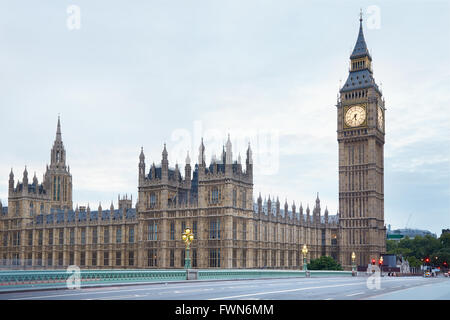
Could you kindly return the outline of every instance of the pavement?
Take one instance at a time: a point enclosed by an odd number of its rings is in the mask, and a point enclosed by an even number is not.
[[[344,278],[340,277],[320,278],[298,278],[243,280],[224,281],[220,280],[212,281],[191,281],[172,283],[161,283],[108,287],[21,292],[1,293],[0,300],[190,300],[329,300],[362,300],[366,299],[387,300],[450,300],[450,278],[439,277],[435,278],[411,277],[358,277]]]

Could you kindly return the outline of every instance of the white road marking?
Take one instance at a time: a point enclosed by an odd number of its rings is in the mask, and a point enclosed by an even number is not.
[[[350,286],[357,285],[361,285],[360,281],[357,283],[344,284],[336,285],[321,286],[315,287],[308,287],[292,289],[274,291],[262,292],[247,294],[232,296],[207,299],[210,300],[218,300],[233,299],[243,297],[256,296],[261,295],[272,294],[290,292],[301,291],[315,289],[327,288],[336,287]]]
[[[357,295],[364,294],[364,292],[358,292],[356,293],[345,295],[348,296],[348,297]]]

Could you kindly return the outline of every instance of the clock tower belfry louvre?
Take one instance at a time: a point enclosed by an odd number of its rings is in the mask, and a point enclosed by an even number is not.
[[[385,129],[384,117],[385,109],[382,94],[373,77],[372,58],[368,50],[364,37],[361,16],[358,38],[350,58],[350,69],[347,80],[341,89],[337,105],[337,134],[339,150],[339,198],[340,242],[340,263],[347,268],[352,264],[351,258],[352,252],[356,253],[356,264],[367,266],[373,258],[377,260],[385,250],[384,199],[384,155]]]

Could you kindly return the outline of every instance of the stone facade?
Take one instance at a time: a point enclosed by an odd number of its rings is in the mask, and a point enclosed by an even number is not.
[[[385,249],[385,241],[383,189],[384,100],[372,77],[371,58],[365,44],[361,23],[359,36],[352,56],[349,78],[341,90],[337,105],[337,120],[339,152],[339,215],[329,215],[326,208],[322,216],[319,194],[312,212],[308,206],[305,211],[301,203],[297,211],[296,203],[281,205],[278,198],[262,199],[261,194],[254,202],[253,193],[253,164],[251,146],[247,149],[245,163],[241,163],[240,156],[234,160],[230,136],[219,159],[213,158],[207,167],[205,160],[205,147],[202,140],[199,149],[198,163],[191,167],[191,159],[187,154],[183,176],[178,165],[169,168],[168,153],[164,144],[160,165],[153,164],[146,170],[144,150],[140,152],[138,167],[138,198],[134,209],[129,197],[118,198],[118,209],[111,203],[109,210],[104,210],[100,204],[97,210],[91,210],[89,206],[72,208],[72,176],[66,162],[66,152],[62,141],[60,121],[58,117],[56,138],[51,153],[51,162],[40,185],[35,174],[31,184],[28,180],[28,172],[25,167],[22,180],[16,186],[12,169],[9,178],[8,207],[0,207],[0,267],[35,268],[63,268],[73,264],[85,268],[180,268],[184,266],[185,248],[180,236],[187,226],[193,230],[195,239],[191,246],[190,255],[193,268],[301,268],[303,261],[301,250],[305,243],[309,249],[308,260],[327,255],[333,257],[347,269],[351,267],[351,253],[355,251],[358,265],[366,265],[373,258],[378,258]]]
[[[350,58],[350,71],[347,81],[341,89],[337,105],[337,132],[339,148],[339,202],[340,224],[340,262],[349,269],[352,263],[351,258],[352,252],[356,253],[356,265],[368,265],[373,258],[377,261],[385,249],[386,229],[384,225],[384,154],[385,124],[384,120],[385,104],[382,94],[373,77],[372,64],[372,59],[365,42],[362,25],[362,19],[360,19],[360,28],[357,42]]]

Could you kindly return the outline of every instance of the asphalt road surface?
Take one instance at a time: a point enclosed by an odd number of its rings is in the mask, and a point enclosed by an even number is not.
[[[410,299],[429,300],[450,300],[450,278],[440,277],[436,278],[406,277],[393,278],[389,277],[380,277],[379,281],[365,277],[333,278],[301,278],[222,281],[192,281],[180,283],[172,283],[120,286],[111,287],[41,291],[27,292],[5,293],[0,294],[0,300],[105,300],[132,300],[136,299],[151,300],[184,300],[188,299],[197,300],[316,300],[357,300],[361,299],[404,300]]]

